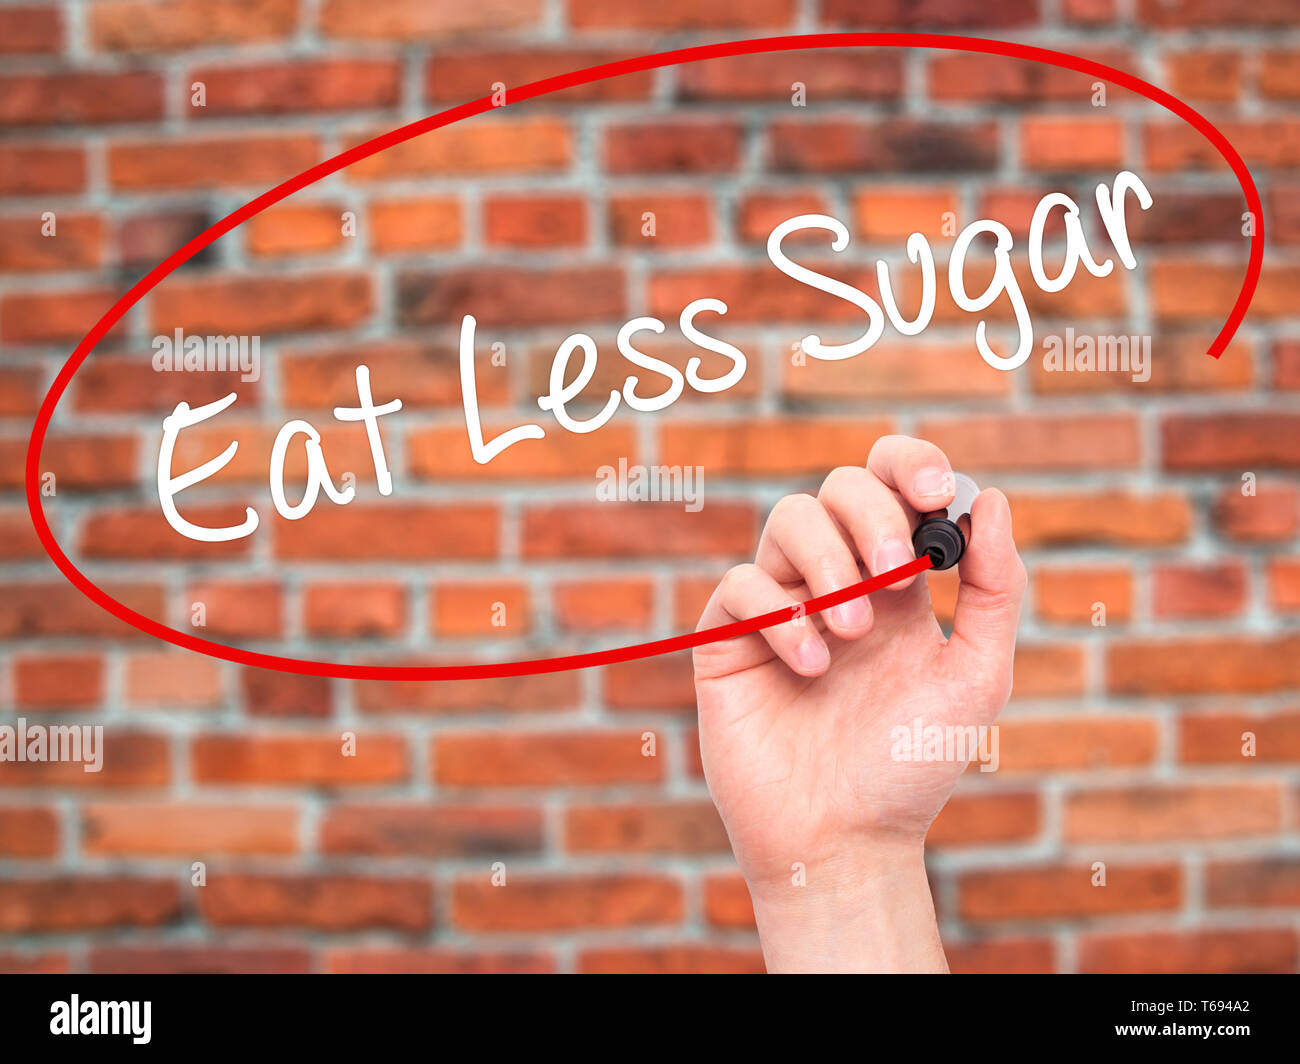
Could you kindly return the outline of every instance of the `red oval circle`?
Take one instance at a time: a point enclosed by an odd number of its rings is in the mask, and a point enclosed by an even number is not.
[[[243,222],[290,195],[358,161],[421,134],[497,108],[490,95],[385,133],[324,161],[253,199],[179,248],[132,286],[88,332],[60,371],[40,406],[27,449],[25,483],[29,511],[41,545],[65,577],[93,602],[121,620],[150,635],[186,649],[235,663],[293,673],[355,679],[440,680],[497,678],[592,667],[657,655],[731,638],[790,620],[794,611],[786,609],[707,630],[604,651],[542,659],[471,665],[437,666],[352,665],[279,656],[238,649],[172,629],[119,603],[86,577],[60,549],[45,518],[39,490],[39,456],[54,409],[80,365],[118,320],[172,271]],[[1263,213],[1259,193],[1243,160],[1220,130],[1177,97],[1126,72],[1068,53],[1005,41],[949,35],[910,33],[832,33],[755,39],[686,48],[603,64],[530,83],[508,92],[510,103],[629,73],[727,56],[830,47],[915,47],[983,53],[1033,61],[1099,76],[1156,102],[1189,123],[1217,149],[1233,171],[1256,221],[1245,278],[1234,305],[1207,353],[1219,358],[1242,322],[1261,274],[1264,242]],[[931,567],[924,556],[900,568],[803,604],[803,611],[814,613],[883,587]]]

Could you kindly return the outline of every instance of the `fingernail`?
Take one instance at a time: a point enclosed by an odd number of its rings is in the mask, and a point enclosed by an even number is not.
[[[889,540],[876,550],[873,566],[873,574],[878,575],[890,571],[906,564],[914,559],[914,553],[909,545],[899,540]]]
[[[809,636],[800,643],[796,651],[796,657],[801,669],[810,672],[819,672],[829,664],[829,651],[824,642],[818,636]]]
[[[858,598],[841,604],[833,608],[832,615],[835,622],[840,628],[856,630],[867,626],[869,615],[867,604],[864,599]]]
[[[951,472],[938,467],[928,467],[918,472],[914,481],[914,490],[917,495],[924,498],[946,498],[952,496],[955,491],[955,480]]]

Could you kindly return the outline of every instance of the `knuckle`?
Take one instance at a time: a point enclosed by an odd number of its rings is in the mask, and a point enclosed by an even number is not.
[[[840,495],[851,489],[853,484],[859,481],[865,471],[863,467],[844,465],[833,469],[824,480],[819,492],[818,498]]]

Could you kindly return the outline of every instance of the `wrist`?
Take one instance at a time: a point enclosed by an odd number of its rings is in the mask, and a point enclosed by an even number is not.
[[[890,840],[847,848],[810,866],[793,868],[787,878],[748,882],[768,972],[947,972],[947,967],[940,942],[921,841]]]

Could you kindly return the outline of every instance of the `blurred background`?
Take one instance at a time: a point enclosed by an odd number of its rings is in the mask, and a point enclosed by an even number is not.
[[[944,940],[954,971],[1295,971],[1300,961],[1300,317],[1300,37],[1293,3],[1214,0],[745,0],[490,0],[469,6],[436,0],[8,0],[0,4],[0,638],[0,724],[102,724],[105,765],[0,763],[0,970],[30,971],[762,971],[751,910],[700,771],[689,657],[665,656],[603,669],[475,683],[340,681],[251,669],[178,650],[114,620],[65,581],[36,542],[22,494],[24,451],[39,402],[77,342],[127,288],[181,244],[271,186],[374,135],[463,102],[557,73],[688,44],[822,30],[935,30],[1039,44],[1118,66],[1178,95],[1217,123],[1246,160],[1265,200],[1265,270],[1245,324],[1220,361],[1204,354],[1241,288],[1253,219],[1224,161],[1191,127],[1158,106],[1082,73],[964,52],[858,48],[722,59],[603,80],[428,133],[332,176],[258,215],[181,266],[133,309],[88,358],[59,405],[41,459],[50,525],[72,561],[132,609],[198,636],[282,655],[373,664],[488,662],[611,647],[690,630],[725,568],[751,556],[768,508],[897,431],[933,439],[959,468],[1008,492],[1031,583],[996,773],[969,772],[931,832],[928,859]],[[573,435],[538,410],[557,345],[580,329],[598,341],[599,364],[574,413],[593,413],[628,374],[613,341],[624,320],[653,313],[669,327],[643,349],[684,367],[680,308],[708,296],[729,307],[696,323],[749,356],[737,386]],[[941,287],[933,326],[840,363],[795,358],[801,335],[846,342],[862,330],[852,307],[782,276],[763,253],[772,226],[809,211],[842,219],[854,238],[841,255],[811,231],[789,253],[876,295],[874,260],[885,259],[905,309],[919,297],[904,243],[917,230],[934,243]],[[1097,260],[1113,251],[1098,225],[1092,189],[1127,168],[1144,178],[1156,203],[1129,213],[1138,266],[1044,296],[1030,281],[1023,246],[1034,204],[1050,190],[1074,196]],[[989,369],[943,282],[953,237],[976,217],[1005,222],[1037,335],[1030,361],[1011,374]],[[236,404],[180,437],[177,473],[241,443],[229,467],[181,497],[181,513],[199,524],[234,524],[251,505],[263,518],[253,536],[220,546],[182,539],[163,521],[154,480],[163,416],[234,392]],[[266,479],[275,432],[295,417],[315,424],[334,480],[353,473],[358,499],[288,523],[273,512]],[[531,420],[548,432],[479,467],[467,447],[457,355],[460,320],[477,317],[477,392],[488,434]],[[702,504],[598,501],[597,468],[619,463],[702,467]],[[257,338],[261,374],[155,371],[154,338],[185,335]],[[1046,337],[1149,337],[1149,374],[1052,370],[1043,362]],[[395,491],[380,497],[363,427],[333,420],[332,407],[355,405],[355,365],[370,366],[375,401],[405,404],[379,422]],[[1015,344],[1005,299],[987,313],[1001,351]],[[974,292],[992,275],[989,245],[977,243],[967,275]],[[305,467],[301,435],[290,449],[288,498],[297,500]],[[950,614],[955,583],[929,577],[939,617]]]

